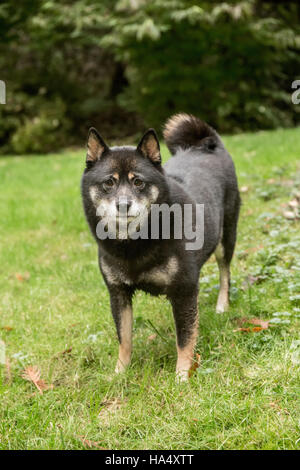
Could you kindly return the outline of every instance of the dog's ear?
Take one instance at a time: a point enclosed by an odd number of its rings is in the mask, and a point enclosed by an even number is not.
[[[100,135],[95,128],[90,128],[89,130],[87,144],[87,151],[86,162],[88,166],[92,165],[102,157],[104,153],[108,151],[109,149]]]
[[[143,136],[140,142],[137,147],[137,151],[138,150],[153,163],[157,165],[161,164],[161,160],[160,147],[158,139],[156,133],[154,129],[149,129]]]

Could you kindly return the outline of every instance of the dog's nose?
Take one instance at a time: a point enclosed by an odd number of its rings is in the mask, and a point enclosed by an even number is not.
[[[131,206],[132,202],[132,201],[126,198],[120,198],[117,202],[116,204],[118,212],[121,214],[127,214]]]

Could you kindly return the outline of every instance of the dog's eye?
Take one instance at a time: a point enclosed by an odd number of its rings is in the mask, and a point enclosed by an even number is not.
[[[133,182],[135,187],[139,188],[137,189],[142,189],[145,185],[145,184],[141,179],[137,178],[135,178]]]
[[[103,185],[103,189],[106,191],[108,191],[112,189],[113,188],[115,183],[113,178],[110,178],[104,182]]]

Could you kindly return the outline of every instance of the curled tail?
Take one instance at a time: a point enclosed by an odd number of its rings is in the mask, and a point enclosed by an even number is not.
[[[185,149],[192,147],[197,147],[201,146],[204,150],[213,151],[221,141],[215,130],[203,121],[196,117],[185,113],[180,113],[172,116],[165,124],[163,134],[167,146],[172,154],[174,154],[178,148]]]

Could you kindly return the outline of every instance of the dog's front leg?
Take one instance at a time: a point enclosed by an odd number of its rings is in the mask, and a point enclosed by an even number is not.
[[[197,296],[197,292],[188,296],[180,295],[180,293],[171,299],[172,304],[177,336],[177,355],[176,375],[178,381],[186,381],[188,378],[188,374],[193,362],[194,354],[194,350],[197,338],[198,330],[198,319]]]
[[[132,307],[132,293],[127,286],[120,285],[109,288],[110,295],[111,309],[116,326],[119,343],[119,353],[115,371],[117,373],[123,372],[130,363],[132,348],[132,326],[133,322]]]

